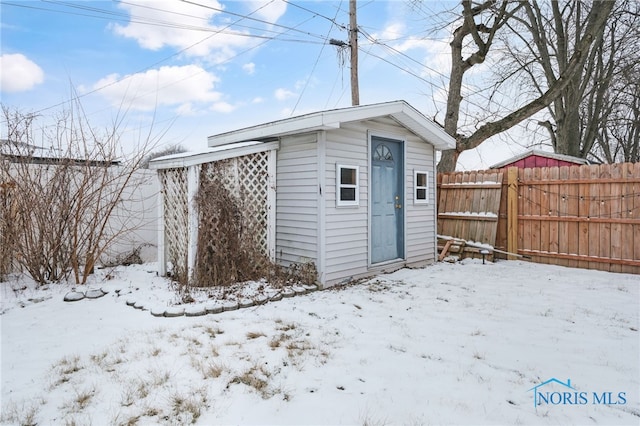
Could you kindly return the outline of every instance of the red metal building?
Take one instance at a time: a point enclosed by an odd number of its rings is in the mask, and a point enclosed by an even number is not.
[[[521,154],[501,162],[494,164],[489,168],[494,169],[512,167],[524,168],[543,167],[569,166],[591,164],[588,160],[576,157],[537,150],[530,150]]]

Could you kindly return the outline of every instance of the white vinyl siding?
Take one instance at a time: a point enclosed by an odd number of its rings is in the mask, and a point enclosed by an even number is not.
[[[405,225],[406,263],[416,265],[431,263],[435,261],[435,183],[429,182],[428,204],[413,205],[414,170],[427,171],[431,180],[435,174],[434,167],[434,147],[388,119],[380,119],[359,123],[353,123],[338,130],[327,132],[326,167],[327,191],[325,249],[326,253],[325,280],[329,285],[351,278],[365,276],[376,269],[370,269],[368,263],[369,237],[368,233],[369,173],[368,167],[369,163],[368,131],[387,137],[405,141]],[[349,158],[349,164],[359,164],[360,201],[359,208],[354,210],[335,208],[335,164],[344,162]]]
[[[338,129],[281,138],[277,156],[276,259],[285,265],[301,262],[314,261],[319,268],[319,277],[325,286],[377,273],[381,268],[369,266],[369,154],[368,132],[404,141],[405,169],[405,242],[406,264],[421,265],[435,262],[435,192],[434,147],[389,119],[379,119],[363,122],[344,124]],[[336,165],[358,166],[358,205],[345,208],[336,206],[337,176]],[[428,172],[428,204],[414,204],[414,170]],[[318,161],[322,161],[322,173],[318,172]]]
[[[277,155],[276,196],[276,260],[285,265],[302,262],[317,261],[318,231],[318,211],[317,207],[318,193],[317,150],[316,133],[282,137]]]
[[[330,283],[335,283],[351,277],[366,274],[368,261],[368,153],[366,128],[358,126],[346,126],[340,129],[326,132],[326,157],[325,161],[326,173],[326,189],[325,254],[325,282]],[[348,208],[336,207],[336,164],[345,164],[358,167],[359,202],[357,206]]]
[[[406,139],[406,200],[413,200],[415,191],[414,170],[428,172],[428,186],[427,203],[423,204],[406,203],[406,231],[407,264],[433,263],[436,258],[434,241],[436,237],[435,220],[435,184],[434,180],[435,173],[433,169],[434,159],[434,150],[433,146],[413,136]]]

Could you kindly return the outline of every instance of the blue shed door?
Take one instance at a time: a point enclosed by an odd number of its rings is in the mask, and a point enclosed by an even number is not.
[[[403,173],[404,167],[403,146],[401,141],[377,137],[371,137],[371,186],[370,190],[371,204],[371,263],[373,264],[391,260],[404,258],[404,188]]]

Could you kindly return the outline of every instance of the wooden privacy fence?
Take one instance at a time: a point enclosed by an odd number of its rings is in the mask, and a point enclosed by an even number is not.
[[[503,171],[481,171],[462,174],[439,175],[438,186],[438,234],[459,238],[464,240],[494,245],[496,240],[501,200]],[[444,258],[451,243],[444,243],[440,258]],[[462,247],[458,251],[465,251]]]
[[[513,168],[489,171],[452,173],[438,175],[438,233],[490,244],[500,250],[527,256],[536,262],[616,272],[640,273],[640,164],[622,164],[519,169]],[[481,240],[491,236],[481,231],[488,221],[489,214],[473,216],[474,206],[487,205],[487,198],[496,196],[487,191],[493,187],[490,176],[494,176],[500,187],[499,207],[495,220],[495,240]],[[450,206],[461,205],[470,207],[462,212],[466,225],[451,225]]]

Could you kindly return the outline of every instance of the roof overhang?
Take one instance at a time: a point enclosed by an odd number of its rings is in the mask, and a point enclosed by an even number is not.
[[[236,144],[212,147],[202,151],[194,152],[187,152],[159,157],[150,161],[149,166],[150,169],[166,169],[186,167],[211,162],[277,149],[279,148],[279,141],[271,142],[249,141]]]
[[[215,135],[208,136],[208,146],[213,147],[248,141],[271,141],[288,135],[340,128],[343,123],[347,123],[384,117],[390,117],[425,141],[432,144],[436,149],[443,150],[455,148],[455,139],[446,133],[442,127],[426,117],[405,101],[394,101],[383,103],[351,107],[339,109],[317,112],[258,125]]]

